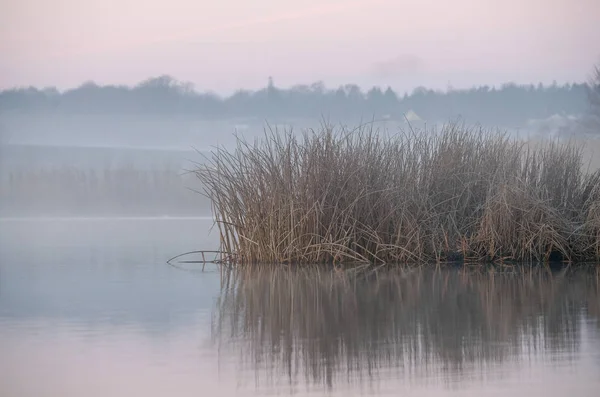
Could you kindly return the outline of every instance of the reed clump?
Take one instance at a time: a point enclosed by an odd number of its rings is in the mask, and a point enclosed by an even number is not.
[[[546,261],[555,259],[570,261],[600,261],[600,170],[591,170],[583,159],[583,146],[572,143],[548,142],[531,147],[502,133],[448,123],[441,130],[403,131],[393,134],[364,125],[352,130],[324,125],[322,129],[302,132],[268,130],[263,139],[250,143],[238,137],[236,150],[215,149],[195,171],[211,204],[221,236],[222,250],[237,263],[411,263],[435,261]]]

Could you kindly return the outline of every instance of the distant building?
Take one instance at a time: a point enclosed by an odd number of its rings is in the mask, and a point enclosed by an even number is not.
[[[421,117],[416,114],[417,113],[412,110],[409,110],[405,115],[405,119],[409,122],[418,122],[423,121]]]

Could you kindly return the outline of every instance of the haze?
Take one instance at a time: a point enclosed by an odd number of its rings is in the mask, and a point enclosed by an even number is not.
[[[368,119],[381,120],[383,128],[402,128],[410,116],[411,127],[439,125],[457,119],[526,136],[582,135],[589,106],[585,81],[600,55],[600,7],[597,0],[532,0],[520,3],[515,0],[396,1],[386,0],[223,1],[157,0],[0,0],[0,216],[131,216],[209,216],[209,204],[192,191],[200,189],[193,175],[181,176],[183,168],[189,169],[200,157],[191,147],[205,152],[214,145],[233,147],[236,131],[249,139],[263,135],[264,126],[303,128],[318,126],[325,117],[330,123],[352,125]]]
[[[345,1],[319,0],[290,1],[274,0],[222,0],[218,2],[183,0],[160,1],[152,0],[2,0],[0,18],[0,87],[29,86],[74,87],[89,79],[101,84],[134,84],[149,76],[167,74],[195,83],[199,89],[227,93],[242,87],[252,89],[264,86],[269,75],[281,86],[324,80],[329,86],[351,82],[364,86],[382,84],[404,91],[423,85],[431,88],[466,87],[484,84],[581,81],[585,79],[600,52],[600,3],[594,0],[527,0],[472,0],[436,1],[353,0]]]

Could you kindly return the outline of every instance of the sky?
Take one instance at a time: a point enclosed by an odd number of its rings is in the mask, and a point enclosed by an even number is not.
[[[382,85],[408,92],[418,86],[438,88],[496,85],[511,81],[521,83],[585,81],[600,58],[600,0],[295,0],[168,0],[0,0],[0,88],[27,86],[70,88],[91,80],[101,84],[135,84],[149,77],[167,74],[179,80],[192,82],[198,90],[226,94],[240,88],[253,89],[265,86],[270,75],[280,87],[323,81],[329,87],[352,82],[363,86]]]

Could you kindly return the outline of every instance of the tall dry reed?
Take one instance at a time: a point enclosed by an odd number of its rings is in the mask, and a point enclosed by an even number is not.
[[[216,149],[196,171],[211,202],[221,236],[222,250],[235,257],[238,263],[334,263],[342,262],[399,263],[459,260],[490,260],[541,261],[555,259],[574,261],[600,260],[600,170],[591,171],[583,159],[583,148],[573,143],[548,142],[531,147],[500,133],[449,123],[440,130],[407,131],[389,135],[365,125],[353,130],[324,126],[320,131],[310,130],[295,135],[292,131],[267,131],[263,139],[251,143],[239,138],[235,151]]]

